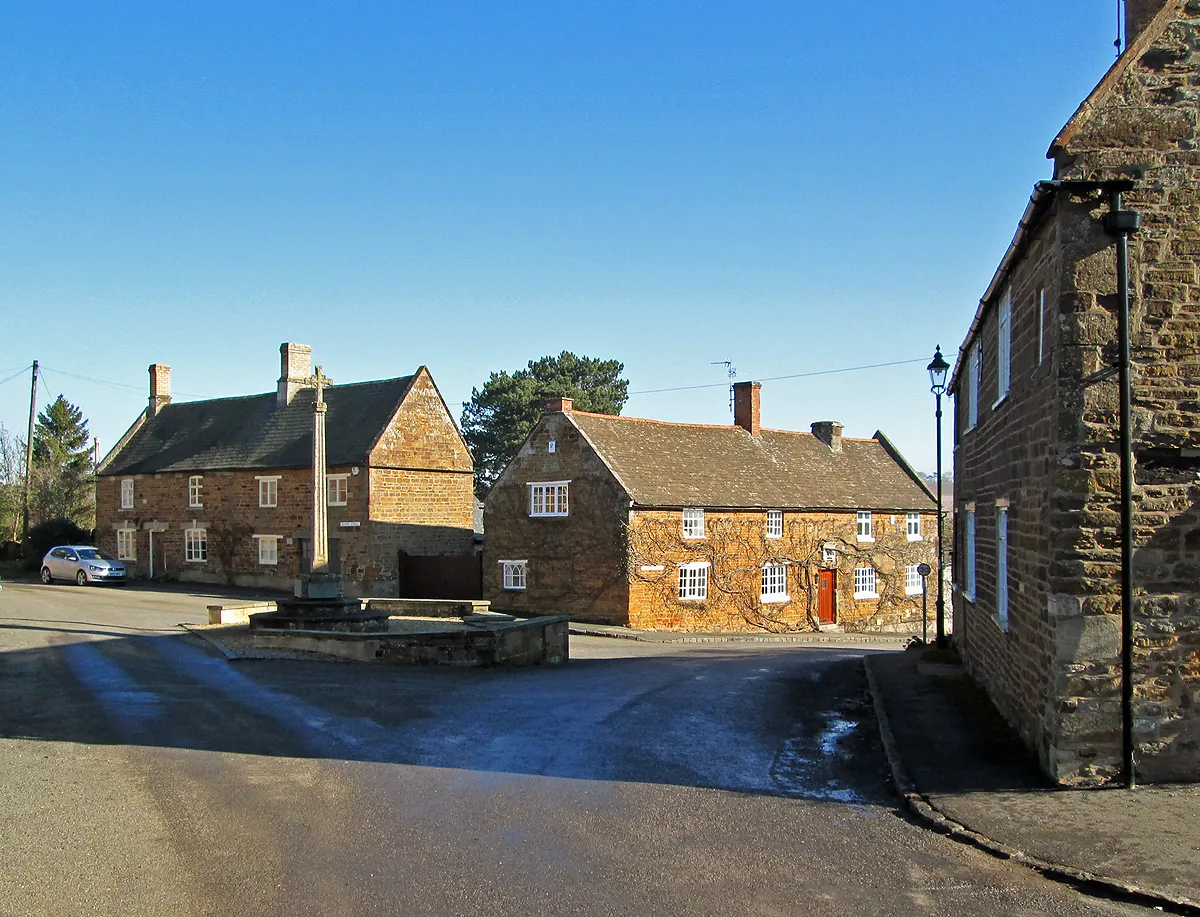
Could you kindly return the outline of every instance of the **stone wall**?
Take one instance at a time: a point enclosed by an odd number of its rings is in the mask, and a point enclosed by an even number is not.
[[[975,602],[956,597],[964,616],[963,643],[968,665],[1001,710],[1035,748],[1050,775],[1065,783],[1105,781],[1120,773],[1120,570],[1118,424],[1119,394],[1115,377],[1103,373],[1117,361],[1115,247],[1100,222],[1109,205],[1106,195],[1058,193],[1033,246],[1019,257],[1013,272],[1014,304],[1021,284],[1046,283],[1052,318],[1051,376],[1042,383],[1019,367],[1019,350],[1014,346],[1013,389],[1000,422],[980,400],[980,430],[963,433],[961,397],[955,487],[961,501],[975,500],[977,512],[978,586]],[[1139,780],[1200,779],[1200,509],[1200,286],[1197,282],[1200,229],[1200,156],[1197,145],[1200,2],[1175,0],[1167,4],[1174,21],[1133,46],[1128,66],[1116,68],[1052,149],[1058,179],[1133,179],[1124,206],[1142,212],[1142,230],[1131,239],[1134,444],[1135,725]],[[993,502],[1015,491],[1010,504],[1010,625],[1006,631],[995,623]],[[989,343],[994,337],[994,308],[984,327],[986,391]],[[962,580],[962,526],[956,560]]]
[[[705,510],[705,538],[683,538],[681,509],[637,509],[630,513],[628,574],[630,578],[629,625],[641,629],[693,631],[776,632],[817,629],[817,569],[834,569],[836,578],[835,623],[846,630],[921,630],[921,595],[906,595],[905,565],[935,564],[936,513],[922,515],[922,541],[908,541],[905,512],[873,512],[873,542],[859,542],[856,536],[856,513],[784,511],[782,538],[766,536],[767,510],[732,511]],[[679,565],[694,562],[708,562],[707,599],[681,599],[678,593]],[[761,593],[763,564],[785,564],[787,601],[763,601]],[[867,565],[876,568],[879,599],[854,598],[854,568]],[[823,555],[826,544],[836,551],[836,562],[826,566]],[[936,577],[931,575],[928,588],[936,596]],[[929,606],[931,628],[935,600]]]
[[[150,529],[154,529],[154,576],[159,578],[289,589],[300,570],[300,540],[311,536],[311,469],[264,469],[243,471],[212,471],[201,474],[201,507],[189,507],[189,473],[118,476],[101,475],[97,480],[97,536],[100,547],[117,554],[117,529],[136,528],[136,560],[128,563],[132,577],[149,576]],[[351,593],[364,576],[352,559],[366,553],[367,488],[365,474],[353,475],[350,468],[329,468],[329,474],[347,474],[348,493],[346,506],[329,506],[329,531]],[[202,527],[207,531],[208,559],[204,563],[185,561],[185,529]],[[256,535],[279,535],[277,564],[260,564]],[[278,476],[276,507],[259,507],[259,476]],[[134,482],[134,508],[120,509],[121,481],[128,479]],[[360,522],[359,527],[343,528],[341,522]]]
[[[562,412],[543,417],[519,453],[495,483],[485,503],[484,598],[491,600],[493,609],[519,615],[562,613],[576,620],[624,625],[628,622],[628,588],[625,572],[624,528],[630,502],[602,462]],[[528,483],[569,481],[569,512],[568,516],[530,517]],[[502,560],[527,560],[527,587],[522,590],[504,589]],[[549,441],[555,441],[555,452],[549,452]]]

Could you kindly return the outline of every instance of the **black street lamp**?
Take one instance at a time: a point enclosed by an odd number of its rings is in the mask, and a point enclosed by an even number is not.
[[[944,649],[946,645],[945,626],[943,552],[942,546],[943,532],[942,477],[942,414],[941,399],[946,390],[946,379],[950,367],[944,358],[938,344],[932,361],[927,367],[931,383],[931,392],[935,395],[936,411],[936,449],[937,501],[937,601],[936,628],[936,645],[938,649]]]

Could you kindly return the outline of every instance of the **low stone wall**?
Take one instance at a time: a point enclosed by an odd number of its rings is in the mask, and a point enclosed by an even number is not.
[[[472,615],[485,614],[490,610],[490,602],[477,600],[459,600],[368,598],[363,600],[363,607],[375,611],[382,611],[394,616],[465,618]],[[248,623],[249,615],[264,612],[273,612],[277,610],[277,602],[257,602],[229,605],[208,605],[208,624],[235,624]]]
[[[518,666],[562,663],[569,659],[569,622],[565,616],[552,616],[490,625],[485,628],[468,627],[460,631],[378,635],[361,635],[330,632],[276,632],[261,630],[253,632],[252,645],[257,648],[307,651],[362,662],[382,663],[388,665],[451,665],[473,667]]]

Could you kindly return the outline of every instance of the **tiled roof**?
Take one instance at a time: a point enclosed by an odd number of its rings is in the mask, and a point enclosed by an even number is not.
[[[312,408],[316,390],[302,388],[287,407],[278,407],[276,393],[169,404],[147,420],[101,469],[99,474],[120,475],[161,472],[311,467],[312,457]],[[408,391],[413,376],[326,388],[324,397],[329,406],[326,424],[327,464],[332,467],[365,463],[368,453]]]
[[[836,453],[812,434],[764,429],[757,440],[739,426],[710,426],[672,423],[571,411],[568,415],[623,485],[635,504],[650,506],[749,507],[931,511],[935,503],[879,432],[872,440],[843,438],[841,452]]]

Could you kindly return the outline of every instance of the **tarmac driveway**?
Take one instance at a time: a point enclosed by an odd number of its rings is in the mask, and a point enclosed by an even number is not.
[[[855,647],[644,644],[595,638],[573,639],[570,664],[521,670],[388,669],[350,664],[227,660],[173,625],[204,620],[205,596],[190,593],[7,585],[0,599],[0,764],[8,777],[0,793],[7,815],[0,830],[0,914],[485,914],[1142,914],[1137,908],[1096,901],[915,827],[897,816]]]

